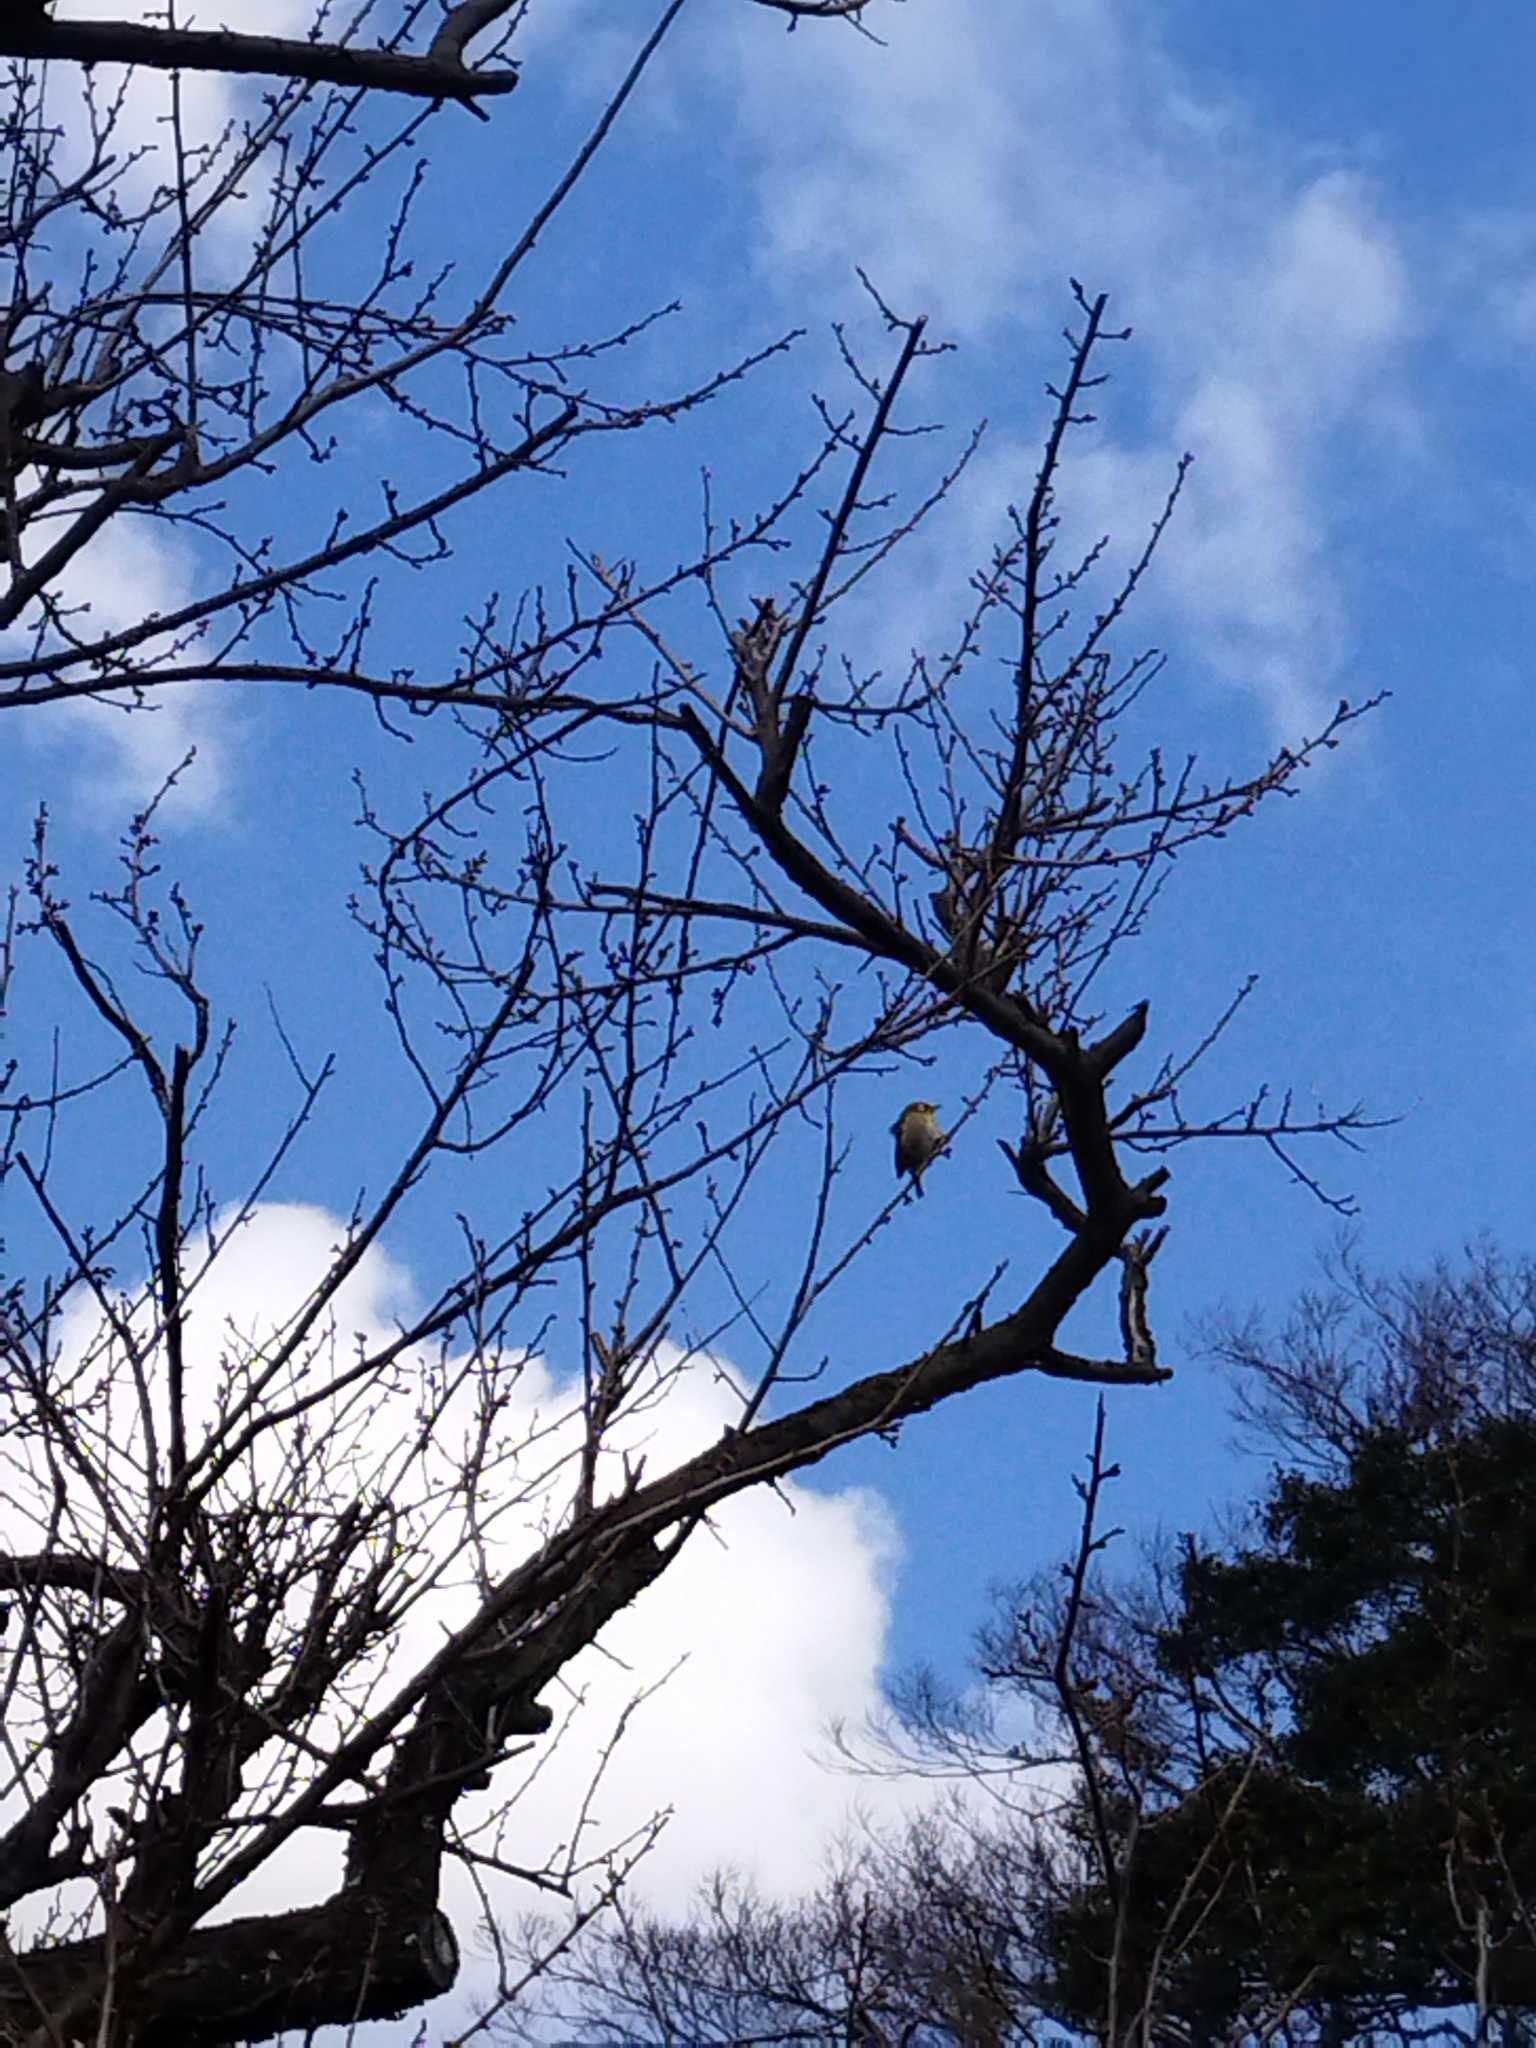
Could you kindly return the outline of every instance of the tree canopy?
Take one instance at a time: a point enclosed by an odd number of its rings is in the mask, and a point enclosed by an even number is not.
[[[1158,1641],[1159,1676],[1186,1685],[1201,1764],[1158,1784],[1123,1855],[1123,1900],[1091,1883],[1047,1917],[1047,1996],[1081,2023],[1104,2010],[1109,1957],[1134,2005],[1149,1997],[1196,2038],[1228,2039],[1261,1993],[1316,2015],[1321,2039],[1346,2042],[1409,2023],[1416,2012],[1473,2007],[1536,2016],[1536,1715],[1528,1681],[1536,1638],[1528,1594],[1536,1558],[1536,1416],[1481,1416],[1428,1443],[1385,1426],[1363,1435],[1336,1479],[1286,1474],[1265,1503],[1263,1542],[1228,1555],[1191,1548],[1179,1567],[1180,1613]]]

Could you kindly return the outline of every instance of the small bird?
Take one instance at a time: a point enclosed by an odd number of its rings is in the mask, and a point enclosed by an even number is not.
[[[906,1106],[892,1127],[895,1144],[895,1168],[897,1175],[911,1173],[917,1194],[922,1195],[922,1176],[926,1167],[945,1144],[946,1136],[937,1119],[937,1104],[925,1101],[914,1101]]]

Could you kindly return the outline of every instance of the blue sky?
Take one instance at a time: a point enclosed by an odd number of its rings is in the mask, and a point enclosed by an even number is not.
[[[1063,490],[1068,531],[1135,546],[1183,448],[1197,456],[1189,493],[1130,633],[1168,650],[1157,715],[1168,749],[1228,767],[1301,735],[1340,696],[1392,695],[1287,802],[1188,862],[1116,987],[1185,1044],[1252,972],[1260,985],[1207,1069],[1200,1099],[1224,1109],[1261,1081],[1401,1119],[1358,1154],[1309,1154],[1334,1190],[1355,1195],[1363,1256],[1387,1268],[1418,1266],[1483,1231],[1524,1250],[1535,1033],[1528,813],[1536,759],[1529,656],[1536,545],[1530,346],[1536,335],[1536,208],[1528,130],[1536,16],[1497,4],[1455,26],[1429,5],[1133,6],[1126,0],[918,0],[870,14],[884,44],[717,1],[686,13],[657,70],[526,275],[518,314],[532,334],[583,331],[679,298],[682,312],[627,350],[613,384],[638,393],[706,371],[797,326],[806,341],[700,420],[668,430],[644,471],[578,455],[566,479],[522,494],[503,523],[464,520],[451,571],[401,582],[384,600],[392,656],[440,673],[454,657],[456,613],[583,546],[664,563],[696,533],[700,463],[736,502],[754,503],[815,435],[806,393],[835,386],[834,319],[880,346],[853,273],[862,264],[894,305],[958,344],[923,387],[953,449],[978,417],[991,423],[980,457],[895,584],[845,615],[848,648],[891,665],[942,636],[973,558],[1028,483],[1074,274],[1136,329]],[[181,699],[145,738],[95,714],[12,714],[0,765],[6,864],[18,867],[35,803],[48,798],[72,894],[101,884],[120,817],[188,740],[201,757],[165,816],[167,858],[192,888],[223,1001],[251,1014],[219,1157],[236,1181],[285,1072],[263,1010],[267,989],[308,1057],[334,1046],[346,1070],[322,1129],[273,1192],[339,1214],[381,1170],[397,1088],[366,953],[344,909],[361,857],[353,767],[377,801],[402,803],[446,769],[447,739],[389,742],[360,703],[253,691],[218,707]],[[1070,1541],[1093,1392],[1022,1377],[828,1463],[812,1485],[880,1496],[847,1540],[867,1566],[861,1654],[891,1670],[923,1658],[956,1679],[990,1584],[1028,1573]],[[1196,1525],[1256,1474],[1232,1453],[1226,1387],[1199,1350],[1200,1321],[1223,1310],[1282,1314],[1340,1225],[1258,1150],[1223,1143],[1179,1155],[1153,1301],[1172,1384],[1111,1401],[1116,1517],[1135,1536]],[[430,129],[432,247],[470,273],[507,242],[593,116],[649,19],[644,10],[587,0],[531,19],[522,87],[484,125],[447,113]],[[1051,1239],[1010,1186],[989,1125],[978,1124],[886,1233],[816,1332],[839,1377],[908,1355],[935,1326],[934,1288],[1008,1256],[1021,1276]],[[849,1201],[873,1201],[889,1170],[887,1123],[910,1092],[954,1101],[970,1076],[958,1059],[917,1090],[895,1075],[859,1093],[868,1128],[845,1178]],[[421,1289],[453,1248],[453,1202],[437,1192],[411,1209],[386,1249]],[[196,572],[160,553],[106,560],[100,603],[131,609]],[[258,521],[323,516],[290,479],[252,509]],[[342,459],[361,488],[393,459],[382,419],[379,446],[350,444]],[[20,999],[14,1041],[35,1050],[52,998]],[[1084,1315],[1083,1341],[1109,1340],[1112,1301]],[[25,1218],[6,1218],[11,1263],[33,1243]],[[805,1741],[835,1687],[807,1692]],[[72,1167],[84,1187],[102,1159],[94,1145]],[[255,1],[220,18],[282,21]]]

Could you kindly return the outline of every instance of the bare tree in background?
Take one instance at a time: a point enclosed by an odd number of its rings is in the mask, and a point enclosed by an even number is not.
[[[1025,2048],[1085,2039],[1117,2048],[1200,2041],[1217,2048],[1318,2039],[1314,2031],[1288,2031],[1308,1982],[1303,1970],[1278,1987],[1256,1968],[1231,2026],[1192,2027],[1168,1992],[1210,1912],[1209,1886],[1192,1885],[1152,1926],[1153,1968],[1130,1964],[1130,1895],[1152,1850],[1198,1803],[1222,1881],[1236,1884],[1247,1793],[1273,1729],[1174,1682],[1158,1663],[1156,1643],[1176,1604],[1155,1574],[1118,1582],[1104,1573],[1104,1554],[1123,1532],[1104,1523],[1107,1490],[1120,1471],[1106,1459],[1103,1397],[1083,1478],[1073,1477],[1082,1512],[1075,1551],[998,1600],[994,1618],[978,1633],[977,1684],[959,1694],[920,1670],[891,1687],[892,1707],[870,1729],[835,1731],[841,1762],[857,1775],[905,1779],[932,1789],[914,1818],[882,1828],[864,1819],[826,1849],[827,1875],[808,1897],[775,1901],[733,1871],[706,1876],[691,1912],[674,1918],[622,1901],[553,1956],[518,2039],[617,2044],[859,2043],[861,2048]],[[550,1921],[532,1914],[501,1939],[520,1959],[552,1950]],[[1085,1937],[1058,1934],[1052,1920],[1088,1892],[1108,1905]]]
[[[827,1850],[830,1873],[809,1897],[775,1901],[732,1873],[708,1878],[688,1914],[670,1918],[624,1901],[553,1960],[520,2038],[593,2043],[894,2043],[933,2048],[1091,2040],[1112,2048],[1419,2043],[1455,2048],[1536,2041],[1536,1858],[1528,1584],[1536,1517],[1536,1266],[1481,1245],[1423,1275],[1374,1276],[1347,1252],[1277,1331],[1253,1322],[1222,1330],[1219,1342],[1259,1441],[1284,1460],[1215,1542],[1189,1532],[1122,1576],[1105,1572],[1107,1487],[1102,1397],[1074,1554],[1003,1596],[978,1638],[977,1686],[956,1694],[921,1672],[894,1688],[894,1712],[840,1744],[852,1769],[927,1781],[934,1795],[901,1829],[861,1825]],[[547,1951],[549,1932],[535,1921],[503,1938],[516,1955]]]
[[[4,1292],[4,1793],[0,1811],[0,2038],[209,2044],[408,2011],[455,1981],[459,1948],[438,1900],[446,1860],[602,1903],[621,1883],[628,1851],[598,1857],[582,1824],[549,1868],[518,1856],[515,1807],[477,1818],[552,1724],[546,1692],[721,1504],[987,1381],[1034,1373],[1129,1389],[1163,1381],[1147,1301],[1173,1146],[1239,1131],[1273,1147],[1359,1128],[1358,1114],[1186,1109],[1191,1067],[1225,1020],[1187,1018],[1155,1047],[1118,966],[1177,857],[1288,788],[1356,711],[1236,780],[1167,768],[1150,711],[1157,659],[1117,650],[1123,617],[1179,490],[1121,580],[1055,555],[1057,479],[1112,344],[1103,299],[1080,292],[1037,474],[940,651],[883,680],[858,653],[856,610],[966,458],[909,489],[918,387],[935,369],[923,322],[884,311],[884,359],[843,348],[849,393],[761,509],[706,508],[695,554],[656,565],[576,545],[562,575],[463,610],[438,592],[467,514],[516,536],[524,489],[578,463],[610,494],[645,496],[652,430],[717,405],[785,342],[638,401],[622,375],[647,318],[541,345],[512,286],[643,76],[669,13],[551,194],[470,284],[446,271],[417,144],[433,109],[360,134],[360,89],[295,78],[214,144],[197,141],[170,82],[170,158],[155,169],[125,145],[133,87],[94,85],[67,115],[40,70],[13,70],[6,119],[9,287],[0,425],[6,543],[0,713],[80,699],[145,719],[175,694],[255,684],[362,696],[385,728],[429,734],[440,781],[412,815],[363,804],[370,851],[356,914],[376,957],[398,1076],[376,1113],[392,1162],[308,1294],[253,1332],[200,1317],[248,1217],[322,1127],[333,1064],[291,1048],[292,1100],[238,1105],[245,1135],[264,1118],[268,1157],[231,1187],[214,1133],[234,1074],[227,1007],[201,960],[197,878],[161,874],[153,806],[132,823],[116,883],[82,896],[38,821],[6,937],[3,980],[19,1017],[55,1013],[63,1049],[17,1065],[0,1100],[4,1194],[40,1251]],[[934,1291],[931,1320],[806,1398],[817,1316],[906,1197],[858,1209],[839,1175],[874,1078],[926,1063],[953,1040],[979,1076],[952,1140],[996,1136],[1052,1236]],[[354,1336],[345,1291],[369,1253],[449,1187],[463,1227],[458,1266],[384,1338]],[[183,564],[190,594],[168,613],[111,622],[92,609],[92,548],[141,519]],[[724,1372],[743,1373],[734,1421],[700,1454],[658,1471],[625,1446],[685,1371]],[[228,1917],[240,1885],[317,1836],[343,1851],[333,1894],[274,1916]],[[519,1387],[537,1354],[581,1362],[571,1416],[531,1431]],[[1123,1351],[1087,1357],[1061,1343],[1064,1317],[1100,1286],[1119,1290]],[[397,177],[370,280],[357,288],[360,206]],[[379,652],[436,620],[443,651],[431,674]],[[90,1197],[61,1161],[99,1156]],[[315,700],[294,696],[296,745]]]

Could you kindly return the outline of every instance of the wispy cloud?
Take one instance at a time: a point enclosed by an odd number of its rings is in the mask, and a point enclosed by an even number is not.
[[[211,691],[189,688],[158,693],[150,704],[130,709],[127,698],[74,699],[27,714],[9,713],[11,724],[33,757],[57,765],[61,756],[71,756],[69,775],[55,784],[54,809],[65,803],[115,829],[122,827],[124,804],[140,804],[156,793],[190,754],[197,758],[180,783],[179,820],[217,817],[228,788],[229,737],[239,716],[232,703]],[[133,627],[155,614],[167,615],[192,597],[190,557],[144,525],[120,517],[97,532],[53,585],[53,593],[80,632],[94,636]],[[22,633],[0,636],[0,647],[14,656],[24,649]],[[143,651],[152,660],[157,644],[150,640]]]
[[[1239,100],[1186,76],[1122,0],[1016,9],[957,0],[941,9],[893,8],[882,13],[883,51],[855,38],[792,37],[777,51],[741,21],[712,65],[735,64],[735,99],[755,170],[760,275],[787,298],[847,306],[858,261],[902,311],[930,311],[938,328],[984,349],[1002,344],[1051,370],[1069,273],[1114,292],[1113,314],[1136,324],[1135,409],[1109,401],[1117,427],[1076,467],[1073,488],[1082,525],[1135,545],[1165,492],[1173,460],[1187,446],[1199,457],[1160,575],[1200,657],[1255,688],[1290,735],[1336,692],[1354,657],[1329,495],[1338,471],[1368,451],[1382,462],[1416,446],[1400,348],[1420,318],[1404,231],[1343,144],[1334,160],[1264,122]],[[996,507],[1029,488],[1034,447],[1022,440],[997,446],[970,486],[1012,478]],[[970,547],[978,521],[969,504],[950,529]]]

